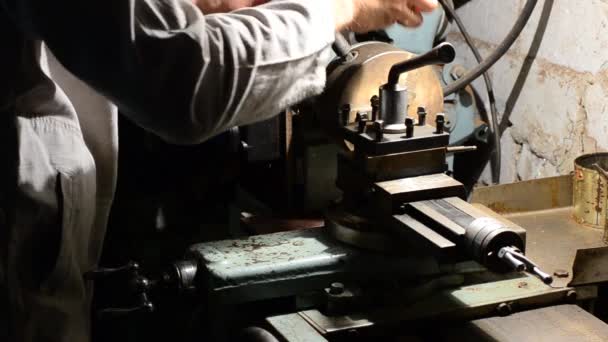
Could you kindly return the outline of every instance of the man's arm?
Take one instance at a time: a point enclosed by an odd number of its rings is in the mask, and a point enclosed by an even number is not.
[[[66,68],[115,102],[127,116],[143,127],[174,143],[197,143],[228,128],[268,118],[287,106],[321,91],[325,80],[325,66],[335,30],[356,21],[359,12],[355,4],[358,0],[291,0],[275,1],[256,8],[248,8],[226,14],[203,15],[192,3],[184,0],[108,0],[104,1],[60,0],[13,0],[13,14],[28,32],[42,38]],[[409,3],[401,0],[364,0],[377,5],[386,2]],[[383,20],[397,20],[385,16]]]
[[[202,12],[206,14],[219,13],[225,13],[233,11],[239,9],[247,7],[253,7],[269,2],[269,0],[192,0],[195,5],[200,8]]]

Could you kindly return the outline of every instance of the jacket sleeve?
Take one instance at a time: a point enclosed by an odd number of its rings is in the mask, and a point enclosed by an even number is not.
[[[169,141],[182,144],[199,143],[228,128],[266,119],[288,106],[321,91],[325,81],[325,68],[330,56],[330,46],[334,38],[333,0],[275,0],[265,5],[224,14],[203,15],[196,7],[186,0],[0,0],[9,2],[10,11],[24,31],[36,39],[42,39],[66,68],[117,104],[124,113],[138,124]]]

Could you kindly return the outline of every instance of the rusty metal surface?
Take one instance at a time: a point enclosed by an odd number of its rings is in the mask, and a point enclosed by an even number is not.
[[[594,163],[604,169],[608,166],[608,153],[598,153],[596,154],[583,155],[575,160],[575,167],[573,193],[573,214],[577,221],[582,224],[588,225],[594,228],[603,229],[606,227],[608,196],[608,192],[606,191],[607,181],[594,167]]]
[[[321,289],[333,282],[341,282],[348,279],[373,279],[390,281],[395,279],[396,275],[403,279],[415,279],[440,275],[446,273],[446,268],[431,256],[407,256],[403,257],[367,251],[349,246],[334,239],[322,229],[309,229],[271,234],[239,239],[210,242],[192,246],[187,256],[198,262],[200,279],[206,283],[200,285],[212,292],[222,303],[236,303],[295,295],[308,291]]]
[[[476,188],[471,197],[471,202],[483,204],[496,212],[500,214],[505,214],[521,212],[527,212],[572,206],[572,175],[561,176],[521,182],[487,187],[482,187]]]
[[[401,324],[413,321],[438,319],[447,320],[453,319],[462,320],[493,316],[497,314],[498,306],[503,303],[509,303],[510,307],[514,312],[528,308],[554,304],[566,301],[568,289],[552,289],[533,276],[524,274],[511,279],[495,280],[469,285],[455,286],[452,280],[445,279],[445,283],[436,283],[435,287],[426,292],[426,296],[420,297],[413,301],[400,302],[395,300],[394,307],[380,309],[376,311],[345,316],[327,316],[316,310],[308,310],[299,313],[303,318],[324,335],[381,324]]]
[[[280,337],[282,341],[297,342],[327,342],[327,340],[321,335],[298,314],[294,313],[292,314],[286,314],[267,318],[266,320],[273,329],[276,334]]]
[[[526,253],[531,259],[536,261],[546,272],[553,273],[559,270],[565,270],[569,273],[567,277],[554,277],[554,286],[565,286],[572,280],[573,272],[573,264],[578,250],[582,250],[592,248],[605,247],[602,237],[603,233],[596,229],[585,227],[575,222],[572,216],[572,207],[567,207],[537,212],[523,213],[506,216],[511,220],[525,228],[527,232],[527,244]]]
[[[573,266],[577,255],[577,251],[600,248],[608,248],[603,241],[603,231],[577,223],[572,214],[572,175],[530,181],[476,189],[472,201],[489,207],[503,214],[505,218],[523,227],[527,233],[526,254],[546,271],[555,275],[553,286],[560,287],[567,286],[573,279]],[[577,281],[577,285],[602,281],[604,275],[593,270],[597,269],[597,265],[608,265],[608,253],[580,254],[586,257],[578,258],[591,268],[587,268],[584,275]],[[576,270],[577,274],[582,271],[583,263]]]
[[[552,342],[599,342],[608,341],[608,325],[579,307],[575,305],[558,305],[514,314],[507,317],[497,317],[478,320],[444,329],[434,340],[444,342],[537,342],[541,341]]]
[[[573,271],[572,274],[573,278],[570,284],[574,286],[598,283],[603,282],[608,282],[608,247],[600,247],[598,248],[581,249],[577,251],[573,267]]]

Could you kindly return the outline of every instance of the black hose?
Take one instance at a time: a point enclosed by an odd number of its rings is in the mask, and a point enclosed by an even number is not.
[[[492,121],[490,125],[492,132],[493,139],[492,144],[494,149],[491,157],[492,175],[492,183],[500,183],[501,161],[501,143],[498,119],[498,112],[493,87],[493,83],[489,74],[486,70],[483,74],[484,81],[486,86],[490,106],[491,120]],[[439,1],[448,15],[454,20],[466,42],[470,48],[477,62],[482,63],[483,59],[475,45],[463,22],[457,14],[454,8],[450,6],[447,0],[439,0]]]
[[[529,20],[538,0],[527,0],[522,12],[510,32],[490,56],[477,66],[468,72],[465,76],[454,82],[444,88],[444,95],[447,96],[461,89],[476,79],[496,63],[499,59],[505,55],[515,41],[519,36]]]
[[[483,74],[488,92],[491,109],[492,124],[491,124],[495,150],[492,156],[492,181],[497,184],[500,179],[501,157],[501,149],[500,145],[501,135],[498,122],[498,116],[491,80],[487,74],[487,70],[495,64],[499,59],[503,57],[517,39],[528,22],[538,1],[539,0],[527,0],[522,12],[509,33],[501,43],[489,57],[482,61],[479,53],[475,47],[462,22],[455,12],[456,11],[443,0],[439,0],[448,13],[454,19],[467,43],[471,48],[479,64],[465,75],[454,82],[444,87],[444,96],[447,96],[463,88]]]

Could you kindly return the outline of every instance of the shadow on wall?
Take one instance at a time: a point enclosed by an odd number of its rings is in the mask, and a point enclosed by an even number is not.
[[[453,1],[454,5],[454,8],[457,9],[469,2],[472,0],[455,0]]]
[[[501,134],[508,128],[511,126],[510,117],[522,91],[524,85],[527,79],[532,66],[536,58],[546,31],[547,26],[550,18],[554,2],[554,0],[546,0],[544,3],[538,25],[529,50],[524,60],[524,61],[512,90],[506,102],[505,111],[502,117],[499,127]],[[459,2],[464,3],[469,0]]]

